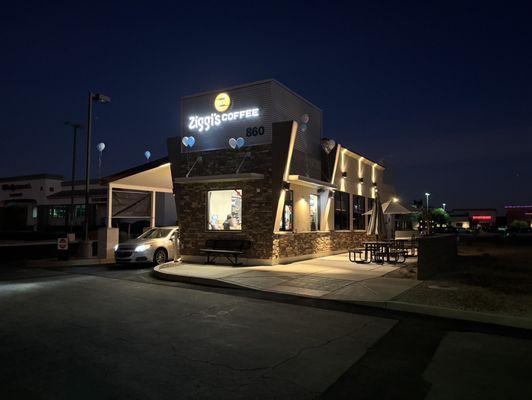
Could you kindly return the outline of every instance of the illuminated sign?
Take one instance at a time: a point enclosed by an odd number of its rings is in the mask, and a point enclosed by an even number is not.
[[[211,127],[219,126],[227,122],[242,120],[259,117],[259,108],[249,108],[247,109],[224,113],[213,113],[201,116],[197,115],[188,116],[188,128],[191,132],[197,130],[198,132],[209,131]]]
[[[476,215],[472,216],[473,221],[474,220],[487,221],[492,219],[492,216],[486,215]]]
[[[214,101],[214,106],[217,111],[222,113],[223,112],[227,111],[227,110],[231,104],[231,99],[229,95],[227,93],[223,92],[224,93],[219,93],[216,97]]]

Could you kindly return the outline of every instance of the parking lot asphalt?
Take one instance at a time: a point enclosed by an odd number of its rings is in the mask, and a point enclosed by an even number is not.
[[[32,398],[251,398],[354,398],[380,398],[439,399],[452,394],[454,398],[516,398],[531,391],[530,383],[523,374],[511,372],[510,365],[519,357],[519,370],[530,371],[532,364],[532,341],[528,332],[375,310],[359,307],[224,288],[216,288],[160,281],[151,276],[151,267],[132,268],[97,265],[71,268],[0,268],[0,309],[3,321],[0,329],[1,375],[0,397],[7,399]],[[458,364],[477,368],[457,368]],[[452,379],[459,371],[461,379]]]

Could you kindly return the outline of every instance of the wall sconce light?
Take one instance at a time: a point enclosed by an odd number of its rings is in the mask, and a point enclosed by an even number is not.
[[[346,178],[347,177],[347,173],[348,172],[344,171],[342,173],[342,178]]]
[[[286,190],[290,190],[290,183],[288,182],[283,182],[282,186],[283,190],[288,191]]]

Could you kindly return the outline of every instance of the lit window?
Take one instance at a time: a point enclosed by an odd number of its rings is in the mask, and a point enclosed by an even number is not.
[[[314,194],[311,194],[310,197],[309,201],[310,221],[310,230],[312,231],[316,231],[320,229],[319,216],[319,203],[318,196]]]
[[[353,230],[362,230],[366,227],[364,214],[366,210],[365,205],[365,197],[356,195],[353,195]]]
[[[38,209],[35,205],[32,209],[32,218],[35,219],[38,217]]]
[[[283,210],[280,223],[280,231],[292,231],[293,227],[293,190],[285,190],[285,198],[284,203]]]
[[[336,191],[334,193],[334,224],[335,230],[349,230],[349,193]]]
[[[208,221],[207,219],[208,230],[242,230],[242,189],[235,189],[233,190],[221,190],[209,191],[207,200],[208,208]]]

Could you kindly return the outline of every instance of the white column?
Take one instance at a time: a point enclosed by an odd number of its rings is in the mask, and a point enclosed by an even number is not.
[[[107,213],[107,228],[112,228],[112,197],[113,199],[112,192],[112,188],[113,188],[111,183],[109,183],[108,187],[107,200],[107,204],[108,208]]]
[[[151,210],[150,223],[150,227],[155,227],[156,208],[156,192],[154,191],[152,191],[151,204]]]

